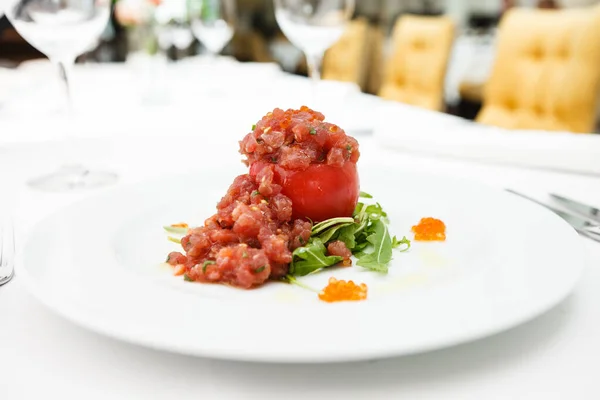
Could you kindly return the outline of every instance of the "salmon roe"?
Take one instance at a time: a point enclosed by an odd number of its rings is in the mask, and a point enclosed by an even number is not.
[[[332,277],[331,277],[328,284],[319,294],[320,299],[327,302],[346,301],[354,301],[365,300],[367,297],[367,285],[363,283],[359,285],[356,284],[351,280],[347,282],[343,280],[338,280]]]
[[[441,220],[430,217],[422,218],[418,224],[412,227],[412,231],[415,235],[414,239],[418,241],[444,241],[446,238],[446,233],[445,235],[446,228],[445,224]]]

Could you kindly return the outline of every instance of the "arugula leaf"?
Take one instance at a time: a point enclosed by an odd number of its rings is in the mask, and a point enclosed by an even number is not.
[[[404,237],[400,240],[390,235],[388,227],[388,216],[379,203],[374,204],[358,202],[352,217],[341,217],[325,220],[313,225],[308,243],[293,252],[293,257],[288,276],[303,276],[334,265],[342,261],[342,257],[327,255],[326,245],[336,240],[344,242],[346,246],[358,260],[357,265],[370,270],[384,273],[388,273],[388,265],[392,258],[392,250],[401,246],[407,246],[400,251],[406,251],[410,246],[410,241]],[[367,193],[361,192],[360,197],[369,199],[374,197]]]
[[[316,224],[312,227],[312,234],[317,235],[326,230],[338,224],[346,224],[355,222],[353,218],[349,217],[339,217],[337,218],[333,218],[320,222]]]
[[[396,248],[402,245],[407,245],[406,248],[399,250],[402,252],[404,252],[410,249],[411,245],[411,241],[404,236],[401,240],[398,240],[395,235],[392,239],[392,248]]]
[[[336,225],[326,230],[318,236],[320,240],[324,243],[328,243],[329,241],[336,240],[339,238],[339,232],[343,229],[347,227],[350,227],[354,225],[353,221],[352,223],[347,223]]]
[[[365,209],[365,212],[368,216],[369,219],[374,220],[382,219],[387,222],[387,214],[383,209],[379,203],[378,203],[367,206]]]
[[[326,256],[326,249],[323,243],[319,238],[313,237],[306,246],[297,248],[293,253],[293,259],[290,268],[290,274],[296,276],[303,276],[324,268],[335,265],[343,260],[343,258],[338,256]]]
[[[369,246],[369,242],[366,241],[366,239],[364,240],[357,240],[357,244],[355,246],[353,250],[353,255],[355,255],[358,259],[360,254],[361,253]]]
[[[348,249],[352,251],[356,246],[355,229],[356,231],[357,224],[350,224],[339,229],[338,233],[337,240],[343,241]]]
[[[380,220],[373,221],[372,228],[371,227],[372,232],[366,239],[373,247],[371,252],[363,254],[361,256],[358,260],[357,265],[361,266],[367,269],[380,272],[388,273],[388,264],[392,258],[392,241],[386,224]]]

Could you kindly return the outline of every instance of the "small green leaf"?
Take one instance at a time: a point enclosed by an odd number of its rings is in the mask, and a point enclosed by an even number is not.
[[[347,145],[346,148],[347,151],[351,151],[352,149],[353,148],[349,145]]]
[[[295,278],[292,276],[288,274],[282,280],[291,284],[293,284],[304,289],[309,290],[316,293],[320,293],[320,291],[313,288],[300,282]]]
[[[309,132],[311,136],[312,135],[316,135],[317,132],[316,131],[314,128],[311,128]]]
[[[264,271],[265,270],[265,266],[264,265],[260,267],[255,270],[255,273],[259,273]]]
[[[359,197],[364,198],[372,199],[374,197],[368,193],[361,191],[360,190]]]
[[[296,249],[293,253],[293,259],[290,268],[290,275],[301,276],[307,275],[320,269],[332,266],[342,261],[344,258],[337,256],[326,256],[326,249],[322,241],[317,238],[312,238],[307,245]]]
[[[354,225],[353,221],[352,223],[346,223],[335,225],[324,231],[318,236],[320,240],[324,243],[327,243],[331,241],[336,239],[339,234],[340,230],[346,227],[352,226]]]
[[[167,239],[172,242],[179,244],[181,244],[181,239],[170,236],[168,236]]]
[[[355,231],[358,224],[351,224],[341,228],[338,232],[337,239],[345,243],[347,248],[351,250],[351,251],[355,248],[356,244]]]
[[[258,195],[261,193],[257,190],[256,190],[250,195],[254,196]]]
[[[373,204],[366,207],[365,211],[371,220],[376,220],[380,218],[387,218],[387,214],[383,209],[379,203],[375,203],[377,204]]]
[[[358,259],[357,265],[375,271],[388,273],[388,264],[392,258],[392,243],[387,226],[382,220],[375,220],[372,225],[372,233],[367,237],[367,241],[373,246],[371,252],[363,254]]]
[[[216,262],[212,260],[207,260],[203,262],[202,272],[205,273],[206,273],[206,269],[208,265],[212,265],[216,264]]]
[[[193,281],[187,274],[186,272],[183,276],[184,281],[192,282]]]
[[[256,124],[253,124],[251,128],[251,129],[253,132],[256,128]]]
[[[370,243],[365,240],[363,241],[364,240],[358,241],[357,239],[357,243],[352,250],[354,255],[358,258],[360,258],[359,255],[366,249],[369,244]]]
[[[183,235],[187,234],[188,230],[188,228],[177,227],[169,226],[163,226],[163,228],[166,232],[174,234]]]
[[[402,245],[406,245],[406,248],[399,250],[402,252],[404,252],[410,249],[411,245],[411,241],[404,236],[401,240],[397,240],[396,236],[395,235],[392,239],[392,248],[396,248]]]
[[[336,218],[332,218],[321,222],[317,224],[312,227],[312,235],[318,235],[324,231],[336,225],[341,224],[346,224],[355,222],[353,218],[349,217],[340,217]]]

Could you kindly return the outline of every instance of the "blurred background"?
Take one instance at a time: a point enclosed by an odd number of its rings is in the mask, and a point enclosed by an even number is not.
[[[323,79],[354,82],[366,93],[470,119],[485,118],[481,112],[488,83],[498,56],[497,40],[503,15],[513,8],[568,10],[572,8],[594,7],[598,0],[357,0],[351,23],[343,37],[327,52],[323,67]],[[121,63],[130,61],[138,55],[159,55],[172,62],[207,53],[207,48],[193,35],[187,12],[186,0],[112,0],[114,5],[109,24],[96,44],[77,59],[77,63]],[[234,36],[220,53],[242,62],[276,63],[287,73],[307,76],[307,64],[303,52],[289,42],[279,28],[274,13],[273,0],[237,0],[237,18]],[[24,62],[44,58],[42,54],[24,40],[4,16],[0,20],[0,67],[13,68]],[[593,123],[571,125],[559,121],[523,122],[516,128],[598,132],[598,113],[594,112]],[[539,32],[540,39],[553,36],[553,25]],[[402,89],[403,85],[410,85],[412,90]],[[592,68],[600,70],[600,62]],[[422,94],[416,89],[423,87]]]

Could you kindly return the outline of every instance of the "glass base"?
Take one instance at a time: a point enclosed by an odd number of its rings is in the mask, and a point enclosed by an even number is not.
[[[7,276],[0,276],[0,286],[6,284],[11,281],[14,276],[14,272],[12,270],[11,273]]]
[[[81,166],[66,166],[53,173],[33,179],[27,183],[33,189],[50,192],[68,192],[82,190],[93,189],[114,184],[118,178],[115,173],[104,171],[93,171]]]

